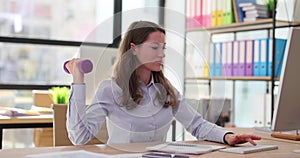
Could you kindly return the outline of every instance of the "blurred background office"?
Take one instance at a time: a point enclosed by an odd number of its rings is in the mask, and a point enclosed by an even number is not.
[[[98,47],[107,47],[116,48],[122,34],[127,28],[130,23],[137,20],[148,20],[156,22],[164,26],[167,31],[167,47],[164,71],[166,75],[176,88],[188,98],[199,100],[199,98],[208,98],[212,95],[216,98],[229,99],[231,108],[235,110],[230,114],[230,122],[236,126],[241,127],[254,127],[254,110],[255,99],[259,94],[264,99],[266,93],[270,88],[269,82],[265,81],[211,81],[208,85],[198,81],[194,82],[186,82],[184,78],[186,67],[191,61],[185,62],[185,58],[186,41],[185,37],[192,40],[193,37],[199,37],[197,33],[186,34],[185,29],[186,7],[185,9],[186,0],[180,0],[173,1],[163,0],[70,0],[0,0],[0,107],[15,107],[29,109],[34,104],[33,97],[33,90],[47,90],[54,86],[62,86],[70,84],[72,78],[62,70],[62,66],[65,61],[71,58],[81,56],[80,50],[84,45],[92,42],[93,50],[97,51]],[[9,129],[5,129],[3,139],[3,148],[26,147],[34,147],[32,129],[23,129],[17,130]],[[188,134],[184,135],[182,128],[178,124],[176,132],[176,140],[188,139],[192,139]],[[268,30],[256,31],[255,35],[268,37]],[[250,33],[237,35],[241,39],[246,36],[255,34],[251,31]],[[168,140],[171,140],[171,134],[168,134]],[[223,39],[217,36],[212,39]],[[227,37],[233,36],[230,33]]]

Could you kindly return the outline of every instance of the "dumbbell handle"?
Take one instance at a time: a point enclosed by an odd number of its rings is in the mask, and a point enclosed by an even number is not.
[[[93,67],[93,65],[91,61],[87,59],[83,60],[81,60],[78,64],[79,71],[83,73],[88,73],[92,71]],[[66,61],[63,66],[64,70],[66,73],[70,73],[66,67],[66,64],[70,61]]]

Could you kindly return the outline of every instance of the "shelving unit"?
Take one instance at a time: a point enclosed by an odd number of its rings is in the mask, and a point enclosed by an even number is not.
[[[256,30],[269,29],[273,29],[273,19],[271,18],[267,19],[264,19],[253,22],[250,22],[236,23],[220,26],[211,27],[203,28],[195,28],[186,30],[187,32],[202,31],[207,31],[211,34],[216,34],[225,33],[236,32],[247,31],[251,30],[252,31]],[[281,28],[288,27],[299,26],[300,24],[300,22],[294,22],[280,21],[276,21],[276,28]]]
[[[273,41],[273,46],[271,47],[275,48],[276,45],[275,40],[275,29],[279,28],[283,28],[300,26],[300,22],[296,22],[280,21],[276,20],[275,16],[276,14],[276,1],[274,1],[273,12],[273,18],[258,20],[254,22],[250,22],[236,23],[226,25],[210,27],[204,28],[205,27],[195,28],[191,28],[186,30],[186,34],[187,33],[202,31],[207,31],[207,33],[211,35],[215,34],[228,33],[233,33],[250,31],[261,30],[265,30],[272,31],[272,35],[270,35]],[[238,80],[241,81],[266,81],[268,86],[271,82],[271,89],[267,89],[266,92],[272,94],[271,101],[271,108],[273,112],[274,108],[274,89],[275,85],[275,81],[279,81],[279,78],[274,76],[274,63],[272,66],[272,75],[270,76],[265,76],[261,77],[255,76],[246,76],[238,77],[240,76],[211,77],[197,77],[185,76],[185,84],[193,82],[193,81],[205,80],[209,81],[207,83],[209,87],[209,94],[211,94],[211,81],[214,80],[228,80],[233,81],[233,89],[235,88],[235,84],[234,82]],[[275,61],[275,49],[273,49],[273,57],[272,61]],[[273,116],[272,112],[271,113],[271,121]],[[233,101],[232,101],[234,104],[234,94],[233,95]],[[194,82],[194,83],[198,84],[198,82]]]
[[[221,77],[223,76],[217,77],[218,76],[214,77],[185,77],[185,80],[244,80],[249,81],[247,80],[258,81],[271,81],[272,79],[271,77],[267,76],[263,77],[265,76],[259,77],[261,76],[255,76],[251,77],[245,76],[235,76]],[[274,80],[279,80],[279,78],[275,78]]]

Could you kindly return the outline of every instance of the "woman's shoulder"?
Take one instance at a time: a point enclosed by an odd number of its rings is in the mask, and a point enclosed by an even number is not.
[[[122,91],[120,87],[117,84],[115,80],[116,79],[111,78],[107,78],[109,79],[102,80],[99,84],[97,92],[97,96],[102,96],[106,97],[106,99],[110,98],[112,97],[117,103],[117,101],[120,97],[122,95]]]
[[[99,85],[106,86],[111,84],[112,81],[113,83],[113,79],[112,78],[108,78],[106,79],[105,79],[101,81],[100,81]]]
[[[116,82],[114,78],[110,78],[100,81],[99,86],[98,90],[99,89],[107,89],[105,90],[111,89],[118,90],[120,89]]]

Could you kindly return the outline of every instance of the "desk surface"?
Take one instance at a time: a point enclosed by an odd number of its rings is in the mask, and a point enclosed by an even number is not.
[[[73,146],[51,147],[30,148],[10,149],[6,149],[0,150],[0,157],[10,157],[19,158],[23,157],[27,155],[42,153],[59,152],[65,151],[84,150],[92,152],[110,154],[116,154],[135,153],[139,152],[141,153],[145,153],[145,147],[155,145],[160,143],[158,141],[153,143],[137,143],[129,144],[107,145],[93,145]],[[241,157],[253,158],[262,157],[283,158],[287,157],[289,158],[296,157],[300,157],[300,153],[294,153],[293,150],[300,149],[300,144],[290,142],[273,140],[273,139],[264,138],[256,143],[263,145],[278,145],[279,149],[278,150],[274,150],[255,153],[249,154],[235,154],[216,151],[201,155],[201,157],[205,158],[212,157],[216,158],[220,157],[224,158]],[[192,141],[188,143],[205,144],[219,145],[221,144],[211,142],[203,141]],[[192,158],[199,157],[199,155],[188,155]],[[230,147],[229,145],[225,147]]]
[[[40,115],[34,116],[21,116],[13,117],[0,115],[0,127],[2,123],[3,124],[19,124],[42,123],[52,123],[53,121],[53,115],[50,108],[45,108],[37,107],[33,106],[35,107],[30,110],[26,110],[15,108],[7,108],[1,107],[0,109],[0,113],[4,113],[7,110],[13,110],[25,112],[29,111],[34,111],[41,114]],[[42,112],[47,111],[47,113],[40,113],[41,110]]]
[[[3,130],[3,129],[10,128],[40,128],[49,127],[53,127],[53,114],[40,114],[42,115],[34,116],[24,116],[14,117],[4,116],[0,115],[0,149],[2,149]]]
[[[300,141],[296,141],[284,139],[277,138],[271,137],[271,132],[266,132],[255,130],[251,128],[226,128],[229,130],[234,132],[235,133],[245,133],[250,134],[257,135],[261,137],[266,140],[271,140],[280,142],[284,142],[293,144],[297,144],[300,145]]]
[[[28,124],[33,123],[52,123],[53,121],[53,115],[51,114],[41,114],[43,115],[35,116],[25,116],[15,117],[1,116],[0,114],[0,125],[3,124],[19,124],[24,123]]]

